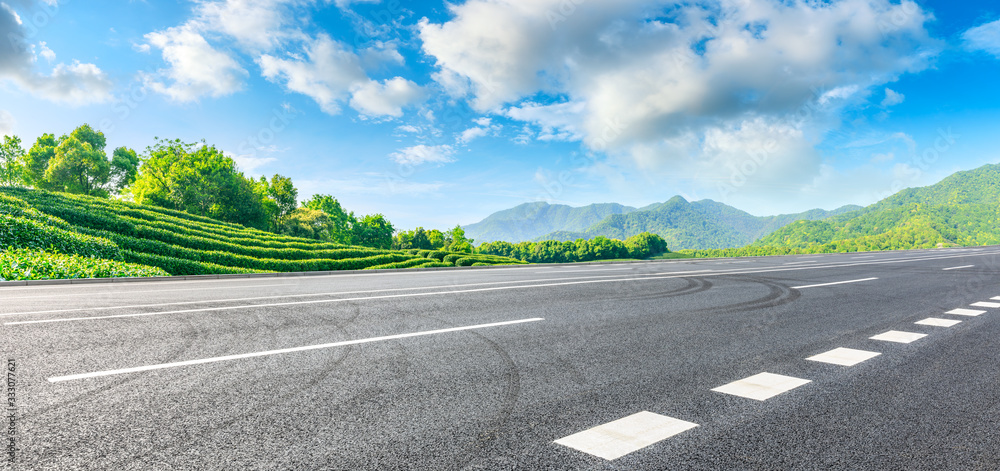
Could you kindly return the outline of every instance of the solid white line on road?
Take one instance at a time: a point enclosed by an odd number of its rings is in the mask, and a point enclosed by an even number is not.
[[[986,313],[986,311],[961,308],[957,308],[959,309],[954,309],[945,313],[945,314],[949,314],[967,316],[978,316],[982,314]]]
[[[503,326],[542,321],[545,318],[532,318],[518,320],[459,327],[385,336],[315,345],[232,355],[160,364],[96,372],[53,377],[48,378],[48,382],[58,382],[133,373],[154,370],[195,365],[250,358],[283,354],[303,351],[332,348],[345,346],[431,335],[470,330]]]
[[[836,282],[817,284],[792,287],[792,289],[804,289],[808,288],[830,286],[844,284],[861,282],[868,281],[877,280],[877,277],[853,280]]]
[[[350,301],[444,294],[455,294],[488,291],[600,283],[614,283],[679,278],[686,276],[697,271],[686,272],[665,272],[649,274],[629,274],[627,278],[618,278],[614,275],[579,277],[580,279],[595,278],[613,278],[600,280],[568,282],[564,283],[549,283],[533,285],[463,290],[428,293],[420,293],[345,299],[302,301],[300,302],[278,303],[209,308],[107,316],[87,317],[15,322],[4,323],[10,325],[89,320],[151,316],[169,314],[246,309],[257,307],[269,307]],[[699,276],[722,276],[736,274],[750,274],[848,267],[854,266],[901,263],[962,257],[966,255],[936,256],[912,258],[902,258],[894,260],[850,263],[818,266],[738,269],[722,271],[702,270],[713,272],[699,274]],[[837,284],[871,280],[865,279],[834,283]],[[991,252],[983,255],[1000,255],[1000,252]],[[804,288],[827,285],[826,284],[797,287]],[[403,272],[386,273],[385,275],[403,274]],[[342,276],[375,276],[373,275],[353,275]],[[324,278],[328,276],[317,276],[309,278]],[[502,269],[489,270],[498,271]]]
[[[852,259],[860,259],[869,258],[873,258],[876,256],[872,255],[867,255],[865,256],[860,256],[852,257]]]
[[[852,366],[880,355],[882,353],[876,352],[866,351],[847,348],[838,348],[807,358],[807,360],[815,361],[845,366]]]
[[[915,324],[922,325],[934,326],[939,327],[951,327],[962,322],[960,320],[955,320],[936,318],[932,317],[915,322]]]
[[[968,268],[974,267],[976,265],[964,265],[966,266],[961,266],[946,268],[943,269],[943,271],[954,270]]]
[[[803,264],[810,263],[817,263],[820,261],[816,260],[809,260],[805,261],[801,261],[784,263],[782,264],[785,265]]]
[[[870,339],[900,343],[907,343],[907,344],[927,336],[927,334],[897,331],[892,330],[875,336],[870,337]]]
[[[697,424],[670,417],[644,411],[553,441],[554,443],[569,447],[608,460],[613,460],[698,426]]]
[[[763,401],[770,398],[811,382],[811,380],[797,378],[765,372],[712,389],[712,391],[734,395],[753,399]]]
[[[977,302],[970,305],[974,307],[996,308],[1000,308],[1000,303],[990,302]]]

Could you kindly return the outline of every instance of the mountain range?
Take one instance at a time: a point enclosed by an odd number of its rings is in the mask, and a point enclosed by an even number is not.
[[[702,249],[735,247],[747,245],[794,221],[803,220],[818,220],[859,210],[860,206],[845,206],[832,211],[816,209],[801,213],[762,217],[755,216],[725,204],[706,199],[690,203],[678,195],[667,201],[637,208],[611,203],[574,207],[563,205],[553,205],[542,202],[526,203],[513,208],[492,214],[481,222],[464,226],[467,236],[479,242],[505,241],[512,242],[546,240],[571,240],[601,236],[623,240],[642,232],[656,233],[665,239],[671,249]]]
[[[1000,164],[990,164],[971,170],[958,172],[933,185],[906,189],[867,207],[845,206],[832,211],[817,209],[795,214],[758,217],[724,204],[710,200],[690,202],[679,196],[640,209],[616,204],[598,204],[582,207],[529,203],[491,215],[479,223],[466,226],[466,234],[480,242],[503,240],[510,242],[529,240],[570,240],[600,236],[623,239],[642,232],[652,232],[664,238],[671,250],[693,249],[701,251],[741,247],[737,250],[713,251],[714,255],[759,255],[789,251],[825,252],[898,249],[952,245],[1000,245]]]

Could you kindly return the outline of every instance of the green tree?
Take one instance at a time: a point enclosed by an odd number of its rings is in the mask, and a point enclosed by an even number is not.
[[[24,174],[28,184],[37,188],[46,189],[45,180],[45,173],[48,167],[48,163],[55,154],[58,143],[54,135],[46,133],[39,137],[25,156],[24,163]]]
[[[445,235],[441,231],[436,229],[432,229],[427,231],[427,237],[429,241],[430,245],[430,249],[442,249],[445,245]]]
[[[103,147],[95,148],[94,144],[103,145],[103,136],[98,132],[96,136],[86,124],[69,136],[61,139],[53,157],[49,161],[44,176],[45,186],[56,191],[97,196],[107,196],[108,192],[104,187],[110,177],[110,164],[103,152]],[[84,128],[83,132],[77,133]]]
[[[277,208],[276,220],[279,221],[296,209],[297,205],[298,190],[294,186],[290,178],[275,174],[271,179],[268,186],[268,196],[275,201]]]
[[[0,145],[0,186],[20,186],[26,183],[24,167],[24,160],[26,153],[22,147],[20,138],[16,136],[4,136],[3,142]]]
[[[329,240],[330,236],[329,233],[333,224],[331,218],[323,211],[311,209],[306,207],[302,207],[293,210],[285,217],[281,221],[278,231],[281,234],[320,240]]]
[[[109,188],[113,193],[118,194],[122,193],[126,188],[134,182],[138,175],[138,169],[141,162],[135,151],[126,147],[119,147],[114,150],[110,166],[110,171]]]
[[[302,203],[302,206],[310,209],[322,211],[328,215],[331,220],[332,225],[330,231],[330,241],[335,243],[346,244],[353,244],[353,234],[352,229],[356,222],[353,212],[349,213],[344,210],[338,200],[330,195],[326,195],[318,194],[313,196],[308,200]]]
[[[381,214],[363,216],[353,227],[353,239],[355,244],[375,248],[388,249],[392,247],[394,229],[390,222]]]
[[[186,144],[179,140],[157,140],[156,144],[147,148],[138,176],[128,190],[136,202],[178,210],[260,229],[268,229],[269,222],[258,187],[239,172],[234,161],[219,150],[206,144]]]
[[[474,240],[466,238],[464,229],[460,225],[456,225],[455,227],[445,233],[445,238],[451,240],[446,249],[452,252],[463,252],[472,253],[472,249]]]

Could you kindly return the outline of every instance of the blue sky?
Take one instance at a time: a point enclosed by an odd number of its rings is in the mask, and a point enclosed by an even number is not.
[[[62,134],[85,122],[105,132],[110,147],[129,146],[141,151],[157,137],[209,142],[229,153],[249,176],[280,174],[293,178],[302,195],[330,193],[356,214],[383,213],[399,228],[451,226],[476,222],[493,212],[531,201],[581,205],[603,202],[642,206],[679,194],[691,200],[710,198],[759,215],[872,203],[902,188],[931,184],[953,172],[999,161],[995,140],[1000,114],[1000,7],[993,2],[854,0],[808,1],[470,0],[456,3],[385,0],[228,0],[107,2],[2,0],[0,31],[0,134],[18,134],[28,145],[44,132]]]

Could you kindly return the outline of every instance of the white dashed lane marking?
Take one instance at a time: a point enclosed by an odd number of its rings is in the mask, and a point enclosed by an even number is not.
[[[808,383],[812,381],[809,380],[765,372],[712,389],[712,391],[744,397],[762,401],[783,393]]]
[[[133,373],[179,367],[252,358],[323,349],[410,338],[471,330],[543,321],[543,317],[475,325],[377,337],[298,347],[199,359],[119,369],[54,377],[47,378],[49,382],[59,382]]]
[[[859,350],[847,348],[838,348],[833,350],[807,358],[807,360],[815,361],[845,366],[852,366],[880,355],[880,352],[875,352]]]
[[[908,332],[896,331],[891,330],[882,334],[870,337],[870,339],[893,342],[900,343],[910,343],[926,336],[926,334]]]
[[[978,316],[982,314],[986,313],[986,311],[961,308],[957,308],[959,309],[954,309],[945,313],[947,314],[967,316]]]
[[[569,447],[608,460],[613,460],[698,426],[697,424],[670,417],[644,411],[554,441],[554,443]]]
[[[829,286],[845,284],[876,280],[879,278],[873,277],[869,278],[853,280],[834,282],[818,284],[800,286],[792,287],[792,289],[800,289]]]
[[[977,302],[970,305],[974,307],[996,308],[1000,308],[1000,303],[992,302]]]
[[[966,266],[961,266],[946,268],[943,269],[943,271],[955,270],[959,269],[970,268],[974,267],[976,265],[964,265]]]
[[[920,321],[915,322],[915,324],[922,325],[934,326],[939,327],[951,327],[962,322],[958,320],[943,319],[939,318],[928,318]]]

